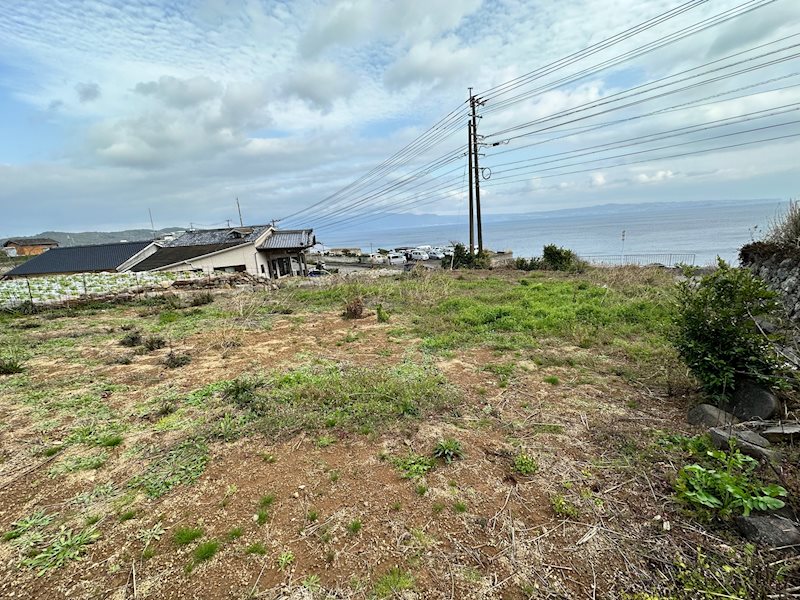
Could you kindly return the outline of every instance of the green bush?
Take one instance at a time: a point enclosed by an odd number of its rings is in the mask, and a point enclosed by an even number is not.
[[[733,268],[720,259],[716,270],[698,281],[690,277],[678,284],[676,293],[677,309],[674,316],[676,348],[688,367],[701,383],[704,389],[717,404],[723,404],[730,396],[738,376],[745,376],[768,382],[778,368],[778,361],[770,339],[756,325],[755,318],[772,315],[779,309],[776,294],[748,270]]]
[[[786,247],[800,248],[800,200],[791,200],[788,205],[785,213],[776,219],[770,224],[770,228],[766,236],[767,241]]]
[[[542,260],[543,268],[550,270],[557,271],[580,272],[584,271],[587,265],[585,261],[581,260],[572,250],[560,247],[553,244],[544,245]]]
[[[455,244],[453,257],[446,257],[442,259],[442,267],[448,269],[452,266],[453,269],[486,269],[490,268],[490,262],[488,256],[485,252],[481,252],[472,254],[463,244]]]
[[[540,270],[544,269],[544,264],[541,258],[535,257],[528,259],[521,257],[515,259],[514,265],[517,270],[529,271]]]

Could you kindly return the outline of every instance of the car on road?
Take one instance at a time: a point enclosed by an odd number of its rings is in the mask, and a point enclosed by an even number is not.
[[[416,249],[411,251],[410,256],[411,260],[418,261],[426,261],[430,258],[427,252],[420,250]]]
[[[429,259],[442,260],[445,256],[444,252],[438,249],[434,249],[428,252]]]
[[[406,258],[404,255],[397,253],[389,253],[386,259],[388,265],[402,265],[406,263]]]

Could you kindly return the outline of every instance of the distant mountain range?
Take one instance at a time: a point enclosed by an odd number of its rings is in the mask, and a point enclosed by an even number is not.
[[[540,219],[550,217],[561,217],[576,214],[584,216],[590,215],[629,214],[677,210],[690,203],[693,207],[722,207],[734,204],[752,204],[781,202],[779,199],[750,199],[746,200],[723,200],[660,202],[628,204],[609,204],[535,212],[490,214],[483,214],[483,223],[499,223],[534,217]],[[154,232],[147,229],[131,229],[111,232],[71,232],[45,231],[35,235],[22,237],[44,237],[56,240],[62,246],[71,246],[110,243],[123,241],[143,241],[153,239]],[[393,213],[386,213],[379,218],[365,223],[354,222],[353,228],[362,231],[370,229],[379,230],[445,225],[464,222],[467,216],[463,214],[455,215]],[[156,237],[184,229],[176,226],[155,231]],[[305,226],[315,227],[313,215]],[[10,238],[0,238],[0,247],[5,241]],[[319,231],[325,232],[324,225]]]

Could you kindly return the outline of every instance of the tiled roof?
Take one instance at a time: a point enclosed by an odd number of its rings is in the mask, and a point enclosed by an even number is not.
[[[312,229],[304,229],[302,230],[275,230],[258,249],[263,250],[293,249],[298,248],[307,248],[316,244]]]
[[[131,270],[137,272],[148,271],[153,270],[170,265],[193,259],[222,250],[235,247],[242,245],[241,241],[227,243],[173,247],[164,247],[160,248],[153,254],[135,265]]]
[[[48,238],[17,238],[8,240],[3,244],[5,248],[6,247],[12,244],[23,246],[32,246],[51,245],[58,246],[58,241]]]
[[[30,275],[38,275],[66,273],[113,271],[120,265],[151,244],[151,241],[141,241],[54,248],[34,257],[5,274],[10,277]]]
[[[228,228],[204,230],[199,230],[187,232],[175,239],[165,244],[165,247],[195,246],[202,245],[221,244],[235,242],[239,243],[248,242],[253,242],[269,228],[269,225],[256,225],[258,226]]]

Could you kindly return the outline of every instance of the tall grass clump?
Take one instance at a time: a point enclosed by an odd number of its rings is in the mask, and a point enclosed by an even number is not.
[[[735,386],[735,382],[741,375],[768,383],[780,365],[770,339],[757,325],[755,319],[775,314],[779,307],[776,293],[768,289],[765,283],[746,269],[733,268],[720,259],[716,270],[698,280],[690,276],[676,286],[675,345],[680,355],[712,400],[719,404],[725,403]]]
[[[785,213],[771,222],[770,227],[765,237],[765,241],[786,247],[800,248],[800,200],[790,200]]]

